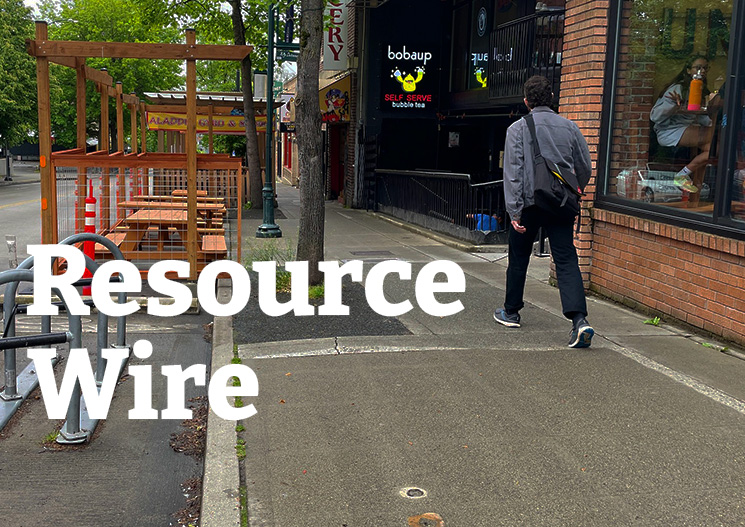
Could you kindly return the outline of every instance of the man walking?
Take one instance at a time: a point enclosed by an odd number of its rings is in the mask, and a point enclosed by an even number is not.
[[[574,322],[568,347],[583,348],[590,346],[594,331],[587,321],[587,305],[573,237],[574,220],[559,217],[536,206],[534,198],[534,150],[530,130],[524,118],[509,126],[506,136],[504,159],[504,187],[506,207],[512,222],[508,237],[509,247],[505,305],[494,312],[494,319],[503,326],[520,328],[520,311],[524,306],[523,297],[528,265],[538,230],[542,226],[548,236],[555,265],[563,315]],[[524,85],[524,101],[532,115],[541,154],[561,166],[570,168],[576,175],[582,187],[588,182],[592,170],[589,150],[586,141],[575,123],[558,115],[550,109],[553,96],[550,82],[544,77],[534,75]]]

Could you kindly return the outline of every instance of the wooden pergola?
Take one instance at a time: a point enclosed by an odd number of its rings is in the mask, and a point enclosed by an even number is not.
[[[132,152],[137,155],[137,110],[140,110],[142,152],[146,152],[144,112],[144,103],[133,95],[122,94],[122,83],[113,84],[113,79],[108,73],[86,66],[85,59],[91,57],[186,60],[186,105],[187,126],[185,142],[185,168],[187,175],[187,214],[189,218],[197,218],[197,194],[196,190],[197,160],[196,117],[197,113],[196,60],[224,60],[241,61],[252,52],[252,46],[216,45],[197,45],[194,30],[186,30],[185,44],[93,42],[48,40],[47,22],[37,21],[34,40],[27,40],[27,52],[36,58],[39,128],[39,151],[40,155],[42,243],[57,243],[57,231],[56,181],[52,168],[49,62],[76,69],[77,75],[76,107],[77,119],[77,153],[85,156],[86,138],[86,81],[95,82],[101,94],[101,128],[100,149],[109,154],[108,113],[108,97],[117,97],[117,151],[111,155],[124,159],[124,142],[123,105],[127,103],[132,111]],[[197,274],[197,221],[189,221],[187,235],[187,250],[190,267],[190,279],[195,279]],[[85,185],[85,176],[79,171],[78,179]],[[83,199],[79,196],[78,207],[83,208]]]

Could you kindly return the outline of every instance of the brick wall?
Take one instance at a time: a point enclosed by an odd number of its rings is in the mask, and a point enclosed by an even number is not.
[[[604,85],[603,81],[606,61],[607,26],[609,13],[609,0],[567,0],[564,38],[562,58],[562,71],[559,113],[576,122],[587,140],[595,167],[597,160]],[[589,287],[592,247],[592,235],[589,214],[589,209],[596,195],[595,174],[586,189],[587,197],[583,199],[583,209],[579,236],[575,243],[577,248],[584,281]]]
[[[664,320],[674,318],[727,339],[745,345],[745,241],[734,240],[609,211],[594,209],[593,214],[595,236],[593,241],[592,290],[630,306],[660,317]]]

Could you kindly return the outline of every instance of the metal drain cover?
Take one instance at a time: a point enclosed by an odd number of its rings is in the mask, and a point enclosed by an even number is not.
[[[350,251],[350,254],[357,256],[393,256],[392,252],[385,250],[373,250],[371,251]]]
[[[418,499],[423,498],[427,496],[426,490],[416,487],[405,487],[398,492],[403,497],[409,499]]]

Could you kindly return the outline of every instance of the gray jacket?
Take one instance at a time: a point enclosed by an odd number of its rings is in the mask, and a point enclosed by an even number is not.
[[[533,109],[532,113],[536,126],[536,135],[540,145],[541,153],[544,157],[558,164],[573,170],[582,186],[588,181],[592,170],[590,154],[586,140],[575,123],[557,114],[548,107],[541,106]],[[511,220],[520,221],[523,208],[534,205],[534,172],[532,142],[531,134],[524,119],[520,119],[509,127],[506,134],[504,158],[504,188],[506,208]]]

